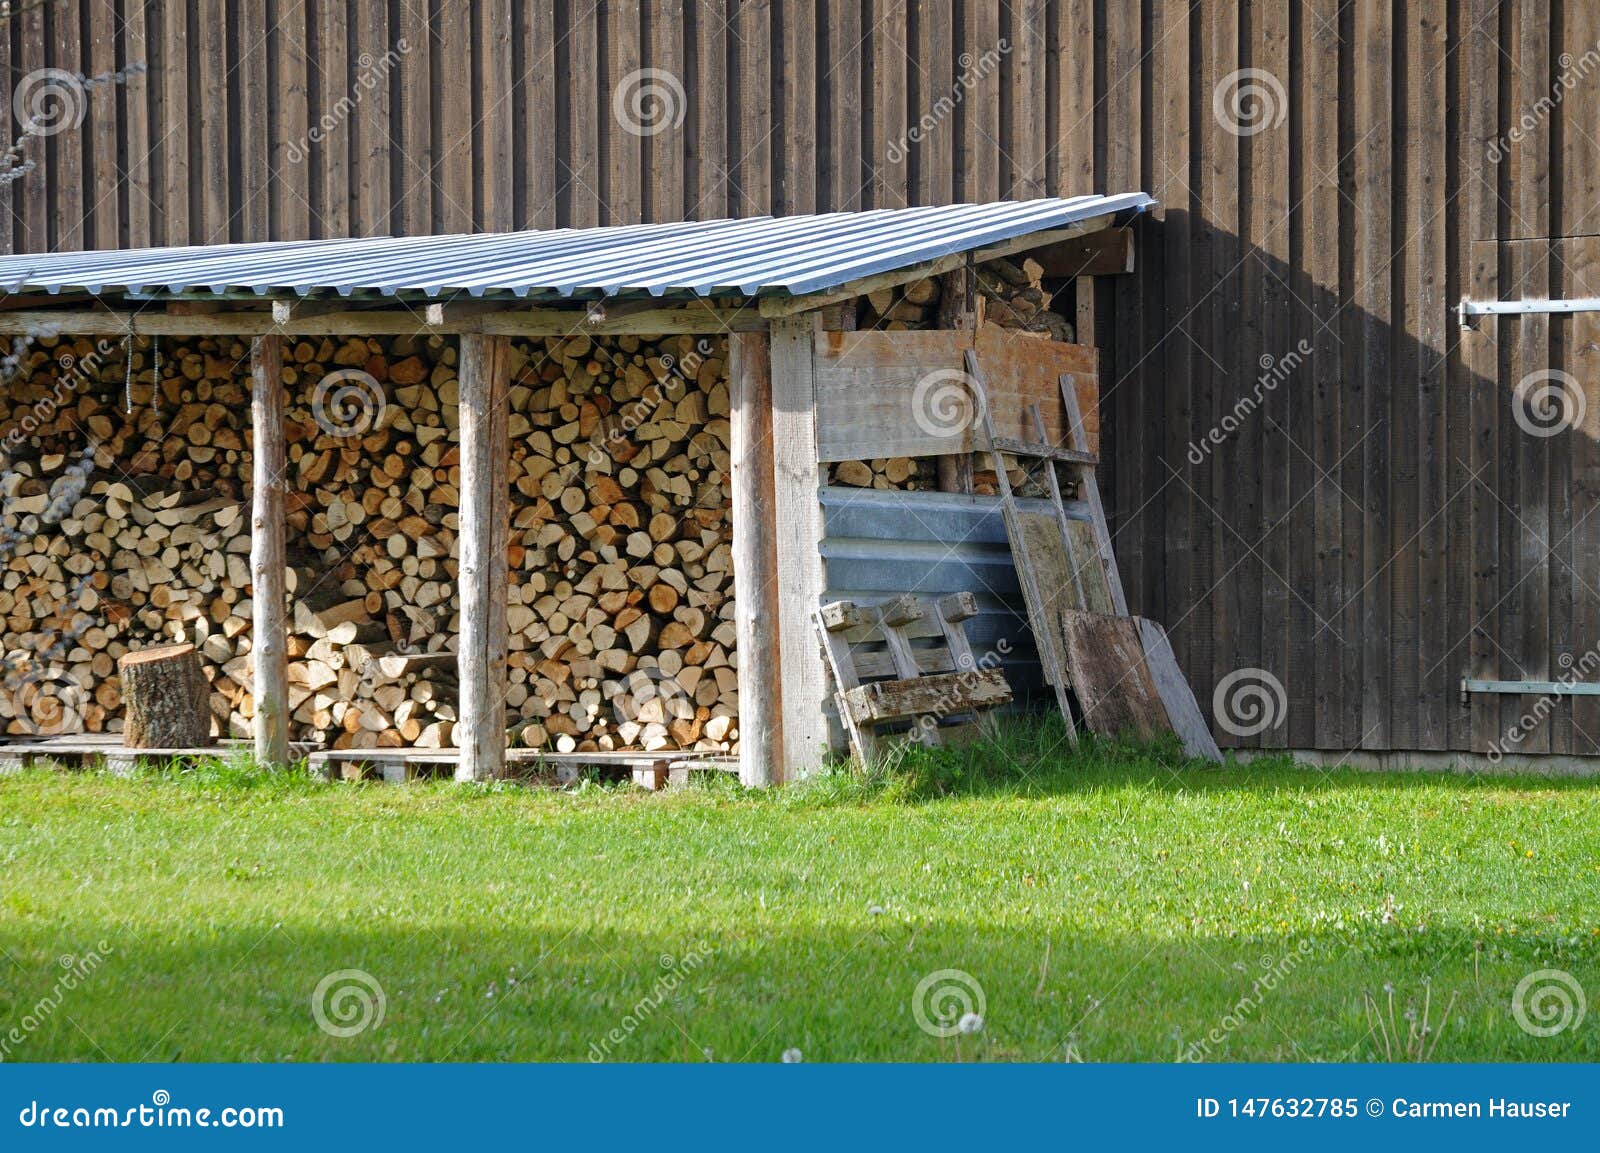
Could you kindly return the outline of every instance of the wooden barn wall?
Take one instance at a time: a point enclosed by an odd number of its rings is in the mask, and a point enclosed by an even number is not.
[[[1105,480],[1131,604],[1163,620],[1203,702],[1223,683],[1242,707],[1218,736],[1240,745],[1597,752],[1600,698],[1538,710],[1528,698],[1457,700],[1462,675],[1596,678],[1584,657],[1600,638],[1599,319],[1510,319],[1461,333],[1451,311],[1461,294],[1600,293],[1597,242],[1545,240],[1599,233],[1600,10],[1584,0],[651,0],[645,3],[529,0],[59,0],[0,26],[13,87],[44,66],[91,75],[143,60],[147,74],[87,91],[82,122],[26,144],[33,169],[0,193],[14,251],[601,224],[1147,188],[1164,206],[1141,230],[1138,274],[1107,283],[1076,307],[1104,348]],[[1567,372],[1589,402],[1581,418],[1544,437],[1523,432],[1517,382]],[[1265,724],[1248,711],[1252,679],[1264,686]],[[1517,742],[1500,735],[1527,711],[1534,718]]]

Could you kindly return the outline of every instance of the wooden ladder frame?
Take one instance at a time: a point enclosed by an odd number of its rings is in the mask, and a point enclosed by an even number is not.
[[[977,393],[984,451],[989,452],[997,480],[1001,509],[1029,619],[1046,679],[1053,689],[1071,740],[1077,740],[1077,728],[1073,719],[1065,655],[1053,624],[1048,602],[1039,586],[1036,566],[1002,453],[1042,462],[1048,482],[1048,500],[1053,507],[1078,606],[1088,611],[1089,604],[1055,465],[1061,464],[1070,470],[1089,512],[1096,553],[1116,616],[1129,615],[1094,473],[1099,458],[1089,450],[1073,376],[1064,373],[1059,379],[1070,444],[1066,449],[1050,444],[1038,403],[1027,406],[1037,439],[1033,442],[996,436],[986,378],[975,349],[965,354],[966,369]]]

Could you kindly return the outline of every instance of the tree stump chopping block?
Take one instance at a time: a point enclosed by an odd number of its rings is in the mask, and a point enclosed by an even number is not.
[[[212,746],[209,688],[196,648],[190,644],[176,644],[130,652],[119,659],[125,711],[123,742],[127,748],[185,749]]]

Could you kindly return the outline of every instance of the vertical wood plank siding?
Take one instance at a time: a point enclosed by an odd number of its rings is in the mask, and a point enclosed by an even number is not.
[[[1600,295],[1600,248],[1599,229],[1600,19],[1578,0],[1201,0],[329,0],[67,0],[31,10],[0,31],[0,51],[12,91],[43,67],[92,74],[142,59],[149,74],[85,94],[82,120],[27,145],[33,170],[0,190],[0,248],[15,251],[602,224],[1150,189],[1162,208],[1140,226],[1137,275],[1101,285],[1067,285],[1058,306],[1103,347],[1104,480],[1129,597],[1136,609],[1160,616],[1204,706],[1219,686],[1266,685],[1271,724],[1235,713],[1224,745],[1600,753],[1600,703],[1560,701],[1548,714],[1529,698],[1459,700],[1461,677],[1600,677],[1600,420],[1595,317],[1492,320],[1464,333],[1452,315],[1459,296]],[[1587,403],[1580,424],[1532,436],[1518,383],[1576,388]],[[1507,743],[1504,732],[1531,712],[1526,733]]]

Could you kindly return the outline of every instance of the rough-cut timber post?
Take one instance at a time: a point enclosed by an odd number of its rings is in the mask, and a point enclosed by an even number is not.
[[[779,595],[778,616],[782,688],[783,777],[787,781],[819,765],[830,751],[830,729],[824,710],[827,674],[811,614],[820,606],[825,583],[821,557],[822,513],[819,497],[820,477],[815,420],[814,323],[810,314],[776,319],[771,326],[776,556]],[[745,727],[741,699],[741,735]]]
[[[251,561],[253,618],[252,651],[255,753],[260,764],[277,767],[288,766],[288,717],[284,504],[286,461],[280,337],[269,335],[256,338],[252,345],[253,500]]]
[[[188,749],[212,745],[209,688],[194,644],[173,644],[125,653],[118,662],[125,713],[122,743],[129,748],[162,749]]]
[[[739,333],[729,337],[729,360],[732,545],[737,630],[740,778],[746,786],[766,786],[783,780],[783,733],[773,435],[772,383],[769,339],[765,333]]]
[[[507,624],[509,508],[509,384],[511,353],[509,338],[464,334],[460,344],[460,513],[459,568],[461,632],[458,653],[460,695],[457,733],[460,756],[456,774],[458,780],[491,780],[506,774],[505,676],[509,641]]]

